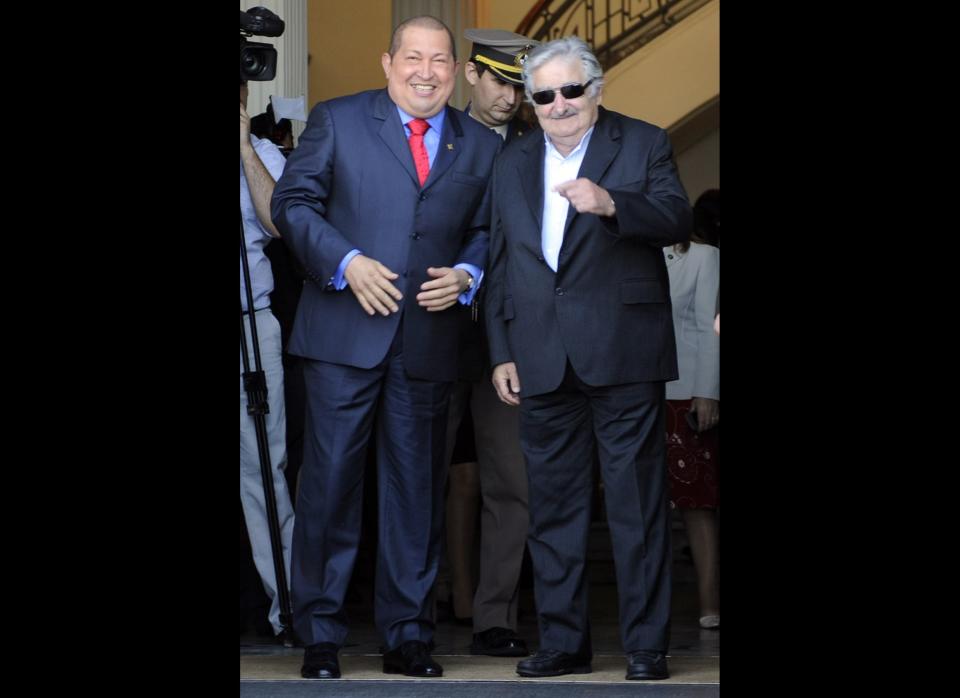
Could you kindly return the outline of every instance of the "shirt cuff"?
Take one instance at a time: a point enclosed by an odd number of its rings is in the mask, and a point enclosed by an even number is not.
[[[458,296],[459,302],[464,305],[470,305],[480,287],[483,277],[483,271],[474,265],[467,263],[456,264],[454,269],[462,269],[472,276],[474,280],[473,287],[467,290]]]
[[[362,253],[360,249],[353,249],[351,252],[347,253],[341,262],[335,274],[331,279],[329,283],[333,286],[334,290],[340,291],[347,287],[348,283],[344,278],[345,269],[353,258]]]

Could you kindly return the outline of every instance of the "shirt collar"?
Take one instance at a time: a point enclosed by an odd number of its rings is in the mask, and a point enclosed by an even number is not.
[[[555,148],[546,132],[544,132],[545,144],[546,144],[547,154],[562,160],[566,160],[575,157],[581,149],[585,151],[588,146],[590,139],[595,128],[595,124],[588,129],[578,145],[565,157]]]
[[[425,119],[429,124],[431,128],[439,134],[441,133],[445,117],[446,107],[444,107],[437,114],[432,117]],[[402,125],[406,127],[409,122],[416,118],[406,112],[398,105],[396,106]]]

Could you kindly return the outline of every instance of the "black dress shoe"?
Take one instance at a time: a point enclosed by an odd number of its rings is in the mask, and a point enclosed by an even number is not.
[[[305,650],[304,662],[301,671],[302,678],[329,679],[340,678],[341,674],[337,653],[339,648],[335,643],[323,642],[307,646]]]
[[[443,675],[443,668],[431,658],[427,644],[421,641],[406,641],[396,648],[387,652],[383,655],[383,672],[390,674],[399,673],[414,677],[439,677]]]
[[[520,676],[529,677],[536,677],[557,676],[567,674],[586,674],[592,672],[591,656],[569,654],[554,650],[545,650],[541,649],[535,656],[519,662],[516,671]]]
[[[473,641],[470,648],[471,654],[508,657],[521,657],[529,654],[525,641],[519,638],[513,630],[500,627],[494,627],[473,635]]]
[[[665,654],[652,651],[641,650],[632,652],[627,655],[628,662],[627,667],[626,679],[661,680],[669,677],[666,658]]]

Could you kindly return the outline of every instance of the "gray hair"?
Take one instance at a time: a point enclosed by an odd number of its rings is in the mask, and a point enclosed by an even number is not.
[[[581,38],[574,36],[569,36],[541,44],[530,52],[523,66],[522,73],[527,100],[532,103],[532,95],[533,91],[532,74],[538,69],[547,63],[558,58],[566,58],[579,60],[584,70],[585,78],[584,82],[594,81],[588,89],[588,96],[595,97],[599,93],[604,83],[603,78],[603,69],[588,45]]]

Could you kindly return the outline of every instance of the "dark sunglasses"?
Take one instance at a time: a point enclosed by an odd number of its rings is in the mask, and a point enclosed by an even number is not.
[[[583,84],[577,83],[563,86],[559,88],[561,94],[566,100],[578,98],[583,95],[586,89],[595,79],[591,79],[587,83]],[[541,105],[547,105],[554,102],[557,90],[549,89],[533,93],[532,98],[535,103]]]

